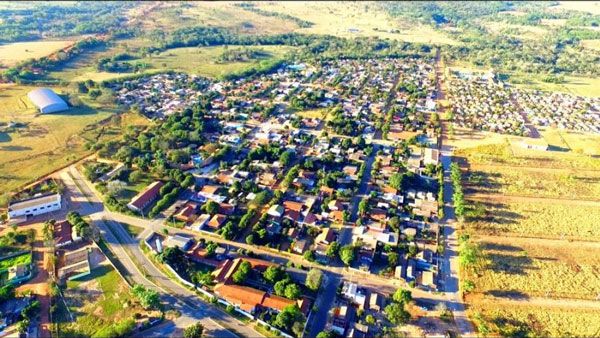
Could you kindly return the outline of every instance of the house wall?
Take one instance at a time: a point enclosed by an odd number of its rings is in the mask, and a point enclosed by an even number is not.
[[[8,212],[8,215],[10,219],[28,215],[32,215],[34,216],[50,212],[56,211],[61,209],[61,200],[57,203],[47,203],[36,205],[26,209],[13,210]]]

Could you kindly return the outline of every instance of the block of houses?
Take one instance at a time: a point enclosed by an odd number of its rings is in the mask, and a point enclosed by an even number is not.
[[[53,235],[55,247],[59,248],[81,240],[82,239],[77,233],[76,229],[66,220],[58,222],[57,221],[54,225]]]
[[[211,215],[209,214],[203,214],[196,218],[196,219],[192,224],[190,227],[192,230],[199,231],[203,229],[211,219]]]
[[[336,237],[335,231],[334,230],[330,228],[325,228],[315,239],[315,243],[319,243],[328,245],[335,241]]]
[[[424,152],[423,161],[424,165],[432,164],[435,165],[439,164],[440,160],[440,153],[438,149],[426,148],[425,147]]]
[[[342,288],[342,293],[341,291],[342,296],[359,306],[363,310],[366,304],[367,297],[365,292],[363,289],[359,288],[358,284],[349,282],[344,282]]]
[[[372,292],[370,295],[369,300],[369,308],[376,311],[382,311],[382,310],[385,306],[385,301],[384,297],[380,294],[376,292]]]
[[[160,194],[160,190],[164,185],[164,183],[160,181],[156,181],[151,184],[134,197],[131,201],[127,206],[130,210],[141,213],[152,203],[158,198]]]
[[[61,195],[57,193],[50,194],[36,196],[8,204],[8,216],[10,220],[25,217],[30,217],[50,212],[61,210]]]
[[[308,240],[306,239],[301,239],[295,241],[292,247],[293,252],[300,254],[302,254],[307,251],[310,246],[310,244]]]

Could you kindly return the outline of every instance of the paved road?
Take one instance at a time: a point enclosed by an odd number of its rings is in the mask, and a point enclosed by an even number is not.
[[[174,321],[176,332],[198,321],[202,322],[206,329],[208,335],[218,337],[235,337],[239,335],[250,337],[262,336],[260,334],[224,312],[204,302],[193,292],[167,278],[143,253],[139,247],[137,241],[131,237],[119,222],[112,219],[112,213],[103,210],[101,202],[87,184],[80,174],[73,166],[61,175],[67,188],[78,202],[80,213],[89,215],[92,222],[101,232],[111,250],[123,265],[134,282],[155,290],[159,292],[163,301],[180,312],[181,316]]]

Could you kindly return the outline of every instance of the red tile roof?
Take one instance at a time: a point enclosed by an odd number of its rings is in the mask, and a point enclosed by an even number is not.
[[[72,227],[70,223],[65,220],[60,222],[56,222],[54,226],[54,232],[53,230],[54,235],[55,245],[59,245],[68,243],[72,241]]]
[[[159,192],[164,183],[160,181],[156,181],[148,186],[141,192],[133,198],[130,204],[140,210],[144,209],[147,206],[159,196]]]

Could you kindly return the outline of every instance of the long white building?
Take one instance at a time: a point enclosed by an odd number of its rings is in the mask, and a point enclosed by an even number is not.
[[[57,193],[58,194],[49,194],[41,196],[37,196],[10,204],[8,208],[8,213],[9,219],[19,218],[25,216],[25,217],[38,215],[59,210],[61,209],[61,195]]]

